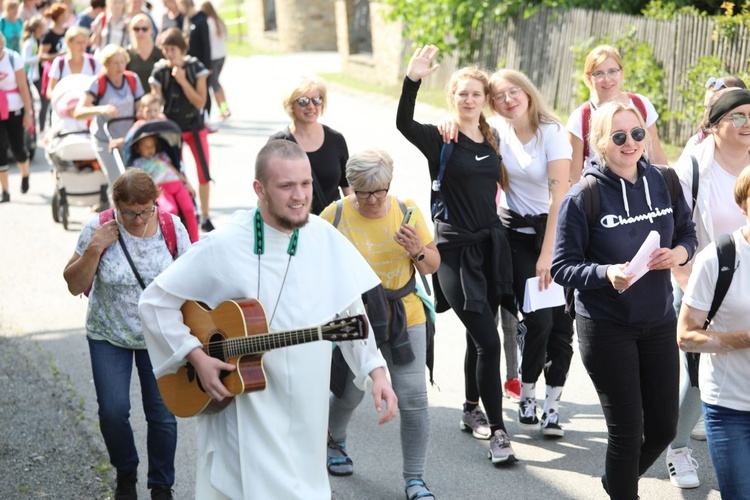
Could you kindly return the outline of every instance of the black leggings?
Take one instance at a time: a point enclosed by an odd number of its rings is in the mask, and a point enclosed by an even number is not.
[[[502,386],[500,372],[501,343],[494,314],[498,309],[500,303],[491,303],[489,297],[484,304],[481,312],[471,312],[464,310],[465,297],[460,279],[460,249],[441,250],[441,263],[437,273],[442,292],[449,304],[466,328],[467,351],[465,359],[466,397],[467,401],[477,401],[481,398],[491,426],[505,429],[502,412]],[[491,276],[487,268],[484,276]],[[488,267],[487,259],[484,267]]]
[[[524,322],[520,324],[517,338],[521,357],[520,370],[522,383],[536,383],[540,375],[544,370],[546,384],[555,387],[562,387],[566,381],[573,353],[573,320],[564,312],[564,305],[552,308],[547,308],[528,313],[523,312]],[[526,280],[536,275],[536,264],[540,254],[536,246],[536,235],[509,230],[509,241],[512,251],[514,293],[520,309],[524,302]]]
[[[638,478],[647,471],[673,439],[675,435],[678,415],[679,367],[675,320],[654,328],[642,328],[601,320],[593,320],[580,315],[576,318],[580,352],[583,363],[593,382],[598,394],[608,429],[608,442],[605,465],[605,472],[611,499],[633,500],[637,498]]]

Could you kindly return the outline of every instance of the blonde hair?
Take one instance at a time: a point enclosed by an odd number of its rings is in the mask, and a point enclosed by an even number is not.
[[[613,59],[621,70],[623,69],[622,59],[618,50],[612,46],[606,45],[600,45],[591,50],[587,56],[584,65],[583,80],[588,88],[593,91],[594,87],[591,79],[591,75],[596,67],[603,63],[608,58]]]
[[[318,92],[323,101],[320,107],[320,117],[325,111],[327,103],[327,87],[324,79],[312,76],[310,77],[304,77],[300,78],[295,87],[289,90],[283,98],[283,103],[284,109],[287,114],[292,120],[294,119],[293,106],[294,102],[300,97],[306,94],[314,92]]]
[[[3,5],[3,11],[6,15],[10,10],[10,9],[15,8],[17,12],[19,7],[19,2],[16,0],[6,0]]]
[[[114,56],[118,55],[122,55],[125,57],[126,63],[130,63],[130,57],[126,49],[120,46],[113,44],[109,44],[104,47],[100,53],[100,58],[102,65],[106,68],[109,62]]]
[[[153,26],[150,18],[146,14],[142,13],[139,13],[133,16],[128,25],[129,30],[133,30],[134,26],[139,22],[144,21],[147,23],[149,30],[153,30]]]
[[[750,197],[750,167],[745,167],[740,173],[735,184],[734,191],[734,195],[735,201],[739,207],[743,210],[746,216],[749,208],[747,205],[747,198]]]
[[[630,112],[636,117],[640,127],[647,131],[644,141],[644,151],[649,149],[650,145],[650,136],[642,116],[638,110],[632,105],[616,101],[612,101],[604,104],[592,113],[589,137],[589,143],[592,150],[606,163],[606,157],[605,153],[608,142],[612,134],[614,116],[620,112]]]
[[[66,45],[70,46],[72,42],[77,36],[81,36],[85,37],[87,42],[91,32],[87,29],[79,26],[74,26],[67,29],[64,37]]]
[[[515,70],[509,69],[501,69],[494,73],[489,80],[491,91],[492,91],[500,78],[504,79],[517,87],[527,95],[529,101],[528,108],[529,121],[533,131],[536,134],[542,124],[557,124],[562,126],[562,122],[547,104],[540,92],[537,88],[525,74]],[[492,92],[491,108],[496,111],[494,98],[494,92]]]
[[[392,158],[386,151],[377,149],[370,149],[351,155],[346,164],[346,178],[352,190],[359,191],[367,191],[377,189],[382,189],[386,186],[389,186],[393,178],[394,162]]]
[[[456,112],[455,95],[460,81],[467,79],[474,79],[482,84],[485,97],[489,100],[490,90],[489,78],[486,72],[477,67],[464,67],[453,73],[448,83],[447,90],[447,100],[449,108],[455,117]],[[480,112],[479,127],[483,136],[499,156],[499,146],[496,137],[486,119],[484,112]],[[504,165],[501,160],[501,171],[498,183],[506,190],[508,186],[507,174]]]

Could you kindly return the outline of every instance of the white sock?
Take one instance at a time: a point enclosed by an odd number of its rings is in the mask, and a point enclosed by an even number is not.
[[[535,403],[536,397],[536,383],[531,383],[521,382],[521,401],[534,401]]]
[[[543,412],[547,414],[554,413],[558,411],[559,402],[562,394],[563,388],[562,386],[552,386],[546,385],[546,395]]]

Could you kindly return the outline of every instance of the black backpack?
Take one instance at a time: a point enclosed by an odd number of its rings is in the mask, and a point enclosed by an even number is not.
[[[589,241],[593,233],[595,221],[601,211],[599,191],[596,176],[590,175],[582,178],[580,181],[582,188],[582,197],[584,214],[586,215],[589,233]],[[679,178],[674,170],[665,165],[653,165],[660,173],[666,182],[670,196],[671,205],[673,210],[678,199],[682,194]],[[575,289],[571,287],[565,287],[565,311],[571,318],[575,318],[575,297],[574,293]],[[673,244],[676,239],[676,227],[672,237]]]
[[[202,129],[204,125],[203,118],[203,109],[198,110],[189,101],[177,82],[173,78],[165,58],[155,64],[154,70],[157,80],[160,80],[164,106],[163,113],[171,120],[177,123],[183,131],[198,130]],[[195,88],[197,80],[197,73],[200,63],[195,57],[188,57],[184,66],[188,82]]]

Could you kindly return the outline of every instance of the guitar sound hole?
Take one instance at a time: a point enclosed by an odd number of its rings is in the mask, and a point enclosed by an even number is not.
[[[226,339],[223,331],[218,331],[211,335],[207,344],[207,352],[211,357],[222,360],[222,361],[226,361],[224,349],[225,345]]]

